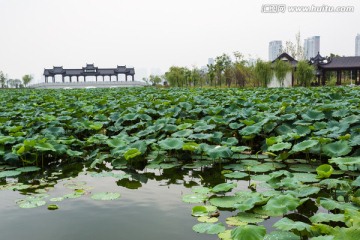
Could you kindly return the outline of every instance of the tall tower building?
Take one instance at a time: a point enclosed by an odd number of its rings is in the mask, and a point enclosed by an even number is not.
[[[269,42],[269,61],[273,61],[274,60],[281,54],[282,48],[282,41],[276,40],[277,41],[273,41]]]
[[[355,56],[360,56],[360,34],[357,34],[356,38],[355,39]]]
[[[310,37],[304,40],[304,54],[306,59],[308,60],[311,58],[315,57],[320,51],[320,36],[312,36],[314,37]]]

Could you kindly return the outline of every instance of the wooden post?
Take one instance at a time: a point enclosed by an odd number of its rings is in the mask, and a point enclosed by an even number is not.
[[[336,85],[340,85],[341,78],[340,80],[341,77],[341,74],[339,70],[337,72],[337,80]]]
[[[322,84],[320,85],[325,86],[326,78],[326,72],[324,69],[322,72]]]

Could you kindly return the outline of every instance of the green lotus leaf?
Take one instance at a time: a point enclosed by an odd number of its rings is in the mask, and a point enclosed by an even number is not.
[[[269,215],[281,216],[281,215],[285,214],[289,211],[293,211],[294,210],[298,207],[300,203],[299,199],[291,195],[287,194],[288,195],[282,195],[271,197],[269,201],[267,203],[263,208],[265,211],[270,213]]]
[[[50,151],[56,152],[56,150],[52,144],[48,143],[36,143],[35,148],[36,149],[39,151],[43,152]]]
[[[164,140],[158,142],[160,147],[163,149],[168,150],[175,150],[182,149],[182,147],[184,143],[181,139],[175,138],[168,138]]]
[[[344,156],[351,152],[352,148],[349,145],[347,141],[338,141],[336,142],[330,143],[325,145],[322,147],[323,151],[327,156],[332,157],[337,157]]]
[[[360,235],[360,229],[357,227],[352,227],[348,228],[340,228],[335,231],[333,240],[344,240],[342,239],[351,240],[358,240],[358,239]]]
[[[222,145],[229,146],[233,146],[238,144],[238,142],[237,138],[233,137],[232,137],[230,138],[229,138],[225,141],[221,142]]]
[[[67,149],[66,152],[67,155],[71,157],[79,157],[83,155],[83,152],[78,151],[74,151],[70,149]]]
[[[281,230],[286,231],[296,230],[301,231],[305,230],[309,231],[311,226],[311,225],[305,223],[300,221],[294,221],[286,217],[284,218],[283,218],[274,224],[273,227],[274,227]]]
[[[238,152],[236,153],[243,152],[246,150],[250,150],[251,148],[247,146],[232,146],[231,149],[232,152]]]
[[[227,178],[236,179],[241,179],[248,176],[248,174],[243,172],[234,172],[225,174],[223,175]]]
[[[329,159],[329,163],[334,163],[338,165],[343,165],[347,166],[351,165],[360,164],[360,157],[339,157],[337,158],[333,158]]]
[[[201,223],[194,225],[192,229],[196,232],[200,233],[213,234],[218,234],[226,230],[225,226],[221,223],[214,224],[212,223]]]
[[[270,163],[267,163],[263,164],[250,167],[249,170],[249,171],[254,172],[260,172],[262,173],[275,170],[275,168],[274,164]]]
[[[308,173],[312,172],[316,172],[316,169],[312,166],[308,164],[292,164],[291,163],[290,168],[293,171],[300,172],[304,172]]]
[[[99,192],[101,193],[96,193],[91,196],[92,199],[97,200],[114,200],[120,198],[120,193],[104,192]]]
[[[194,128],[194,132],[203,132],[205,131],[214,129],[217,126],[214,124],[209,124],[205,123],[205,125],[199,126],[194,125],[195,129]]]
[[[57,197],[55,198],[48,199],[52,202],[59,202],[64,200],[64,198],[62,197]]]
[[[127,150],[124,154],[124,158],[127,160],[129,160],[138,156],[142,154],[141,153],[138,149],[135,148],[131,148]]]
[[[354,135],[356,136],[352,136],[350,141],[349,145],[353,147],[355,146],[359,146],[360,144],[360,135]]]
[[[266,145],[271,146],[277,143],[281,143],[283,141],[283,137],[281,136],[272,136],[274,137],[266,138]]]
[[[360,176],[358,176],[351,184],[352,186],[356,187],[360,187]]]
[[[236,196],[224,196],[222,197],[218,197],[212,198],[209,200],[211,204],[217,207],[226,208],[235,208],[234,205],[242,200],[240,197]]]
[[[321,178],[329,178],[333,172],[334,170],[332,166],[328,164],[324,164],[320,165],[320,166],[316,168],[317,173],[320,179]]]
[[[225,158],[230,158],[232,154],[232,151],[227,147],[220,146],[209,150],[207,152],[210,157],[214,159]]]
[[[232,230],[231,233],[231,238],[234,240],[240,240],[244,239],[249,240],[263,240],[266,233],[266,228],[263,226],[249,225],[245,225],[243,226],[239,226]]]
[[[259,124],[255,124],[253,125],[244,127],[244,128],[239,131],[240,135],[245,136],[254,135],[259,134],[262,128],[263,127]]]
[[[317,182],[320,180],[317,177],[317,175],[309,173],[293,173],[294,178],[295,178],[299,181],[304,183],[308,183]]]
[[[290,144],[292,143],[284,143],[280,142],[282,143],[277,143],[273,145],[271,145],[268,149],[268,151],[274,152],[279,151],[281,151],[285,149],[290,149],[292,145]]]
[[[103,123],[99,122],[94,122],[94,123],[89,125],[90,128],[97,131],[103,128]]]
[[[171,136],[175,138],[185,138],[189,136],[193,133],[193,131],[189,129],[186,129],[179,131],[172,134]]]
[[[5,144],[3,145],[8,144],[13,144],[16,140],[17,139],[11,136],[4,136],[0,135],[0,144]]]
[[[185,142],[183,145],[182,149],[186,151],[192,151],[192,152],[198,149],[199,148],[199,144],[198,144],[194,142]]]
[[[331,221],[336,222],[343,222],[345,221],[344,214],[336,214],[320,213],[316,213],[316,214],[309,218],[312,223],[329,222]]]
[[[185,123],[180,125],[179,126],[178,124],[177,129],[182,130],[186,129],[191,127],[193,125],[190,123]]]
[[[123,139],[117,138],[113,138],[115,139],[109,139],[105,142],[107,143],[109,147],[115,148],[127,146],[126,145],[129,143]]]
[[[206,216],[202,216],[200,217],[199,218],[198,216],[197,221],[205,223],[213,223],[218,222],[218,218]]]
[[[241,123],[231,123],[230,122],[229,127],[234,130],[236,129],[240,129],[239,128],[245,125]]]
[[[255,205],[261,204],[265,204],[269,198],[263,196],[257,195],[252,196],[250,195],[249,197],[244,199],[238,203],[237,203],[233,206],[238,209],[240,212],[244,212],[252,209],[256,206]]]
[[[50,204],[50,206],[49,204],[47,208],[49,209],[47,210],[55,210],[59,209],[58,205],[54,204]]]
[[[297,235],[291,232],[279,231],[273,231],[270,233],[265,235],[264,240],[300,240],[300,236]]]
[[[191,139],[195,139],[206,140],[210,140],[213,136],[213,134],[205,134],[200,133],[196,134],[192,134],[187,138]]]
[[[346,117],[343,119],[342,118],[342,122],[344,122],[348,124],[352,124],[356,123],[360,121],[360,119],[358,115],[353,115]]]
[[[35,198],[33,199],[27,199],[19,201],[17,203],[20,208],[34,208],[42,206],[46,204],[46,201],[45,201],[41,199]]]
[[[33,172],[41,170],[41,168],[34,166],[27,166],[29,167],[25,167],[17,168],[16,171],[25,172]]]
[[[312,110],[308,110],[306,113],[302,114],[301,115],[304,120],[311,121],[318,121],[324,119],[325,117],[324,113],[323,113],[320,111]]]
[[[182,200],[183,202],[190,203],[202,203],[206,201],[208,197],[206,195],[202,194],[185,194],[187,195],[183,195]]]
[[[306,197],[311,195],[316,194],[320,191],[320,189],[319,187],[309,186],[300,186],[300,187],[294,190],[285,192],[286,193],[290,193],[297,197]]]
[[[199,217],[200,216],[207,216],[209,213],[214,212],[218,209],[214,206],[196,206],[192,208],[192,215],[195,216]]]
[[[317,140],[305,140],[300,143],[296,144],[292,147],[291,153],[292,152],[302,152],[307,150],[315,146],[319,143]]]
[[[325,179],[320,182],[320,185],[325,186],[328,188],[333,189],[341,188],[342,189],[350,189],[350,183],[344,180],[334,179]]]
[[[211,191],[216,193],[219,192],[226,192],[231,190],[236,187],[237,187],[237,184],[235,183],[223,183],[219,184],[213,187]]]
[[[326,235],[322,235],[324,236],[312,237],[311,240],[334,240],[334,236]]]
[[[14,170],[10,170],[8,171],[4,171],[0,172],[0,178],[12,177],[17,176],[21,174],[21,171]]]
[[[65,134],[65,132],[64,128],[60,127],[50,127],[46,129],[45,129],[42,131],[44,135],[48,135],[47,134],[55,136],[61,136]]]
[[[192,188],[192,192],[202,194],[207,194],[211,192],[211,189],[206,187],[198,186],[199,187],[194,187]]]
[[[225,222],[229,225],[236,226],[245,225],[249,223],[259,223],[264,221],[265,219],[260,215],[252,213],[240,213],[236,215],[237,216],[227,218]]]

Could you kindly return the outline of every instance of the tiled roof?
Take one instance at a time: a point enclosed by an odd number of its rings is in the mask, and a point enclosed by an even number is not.
[[[348,69],[352,68],[356,68],[360,69],[360,56],[353,56],[349,57],[335,57],[331,59],[330,63],[323,65],[320,66],[320,67],[325,69],[338,68]]]

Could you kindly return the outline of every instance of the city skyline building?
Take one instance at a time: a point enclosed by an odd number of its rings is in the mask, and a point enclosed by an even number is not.
[[[311,58],[315,57],[320,51],[320,36],[313,36],[304,40],[304,54],[306,59],[308,60]]]
[[[273,61],[274,60],[281,54],[282,48],[282,41],[278,40],[273,41],[269,42],[269,61]]]
[[[360,34],[357,34],[356,38],[355,39],[355,56],[360,56]]]

